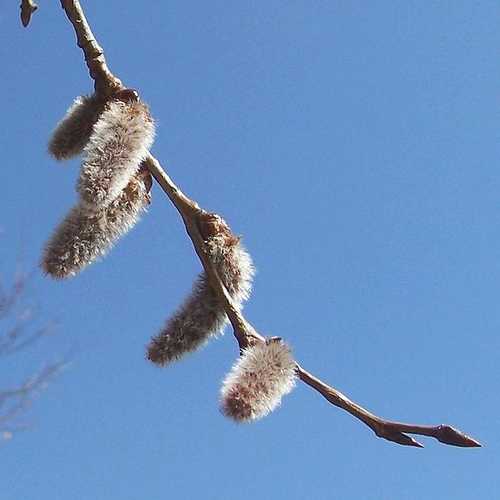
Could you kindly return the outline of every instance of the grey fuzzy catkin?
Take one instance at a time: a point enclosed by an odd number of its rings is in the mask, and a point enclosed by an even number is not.
[[[81,153],[83,149],[89,140],[94,125],[103,111],[105,103],[102,99],[98,99],[95,95],[77,97],[74,102],[67,111],[65,116],[57,125],[51,136],[48,146],[49,153],[58,160],[63,160],[71,158]]]
[[[287,394],[294,388],[296,380],[296,364],[293,358],[289,347],[281,340],[270,339],[245,349],[240,357],[224,380],[221,391],[221,409],[223,414],[239,422],[251,421],[264,417],[280,405],[282,397]]]
[[[184,355],[197,349],[203,345],[211,338],[221,333],[228,320],[223,307],[210,285],[206,275],[203,271],[195,282],[191,294],[167,322],[159,334],[152,339],[148,347],[148,359],[159,365],[165,365],[180,358]],[[250,295],[255,270],[250,256],[244,248],[239,239],[228,233],[224,233],[207,238],[206,242],[210,257],[216,266],[217,271],[233,300],[240,306]]]
[[[112,100],[107,103],[106,107],[93,127],[93,131],[84,149],[84,158],[77,187],[82,205],[86,206],[88,210],[99,210],[110,204],[120,193],[125,187],[138,169],[140,164],[146,157],[154,139],[155,127],[147,105],[140,101],[131,101]]]
[[[105,256],[118,239],[125,234],[134,226],[149,203],[150,178],[138,172],[130,181],[120,195],[105,208],[95,212],[90,212],[81,203],[76,205],[56,229],[45,248],[41,266],[46,273],[56,279],[71,277],[96,260]]]

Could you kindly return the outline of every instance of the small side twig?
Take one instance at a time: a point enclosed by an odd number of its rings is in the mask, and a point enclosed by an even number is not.
[[[378,437],[403,445],[419,447],[423,447],[423,445],[406,434],[407,433],[432,437],[445,444],[463,447],[480,447],[481,445],[478,441],[472,438],[458,430],[448,425],[428,426],[398,422],[387,420],[377,416],[352,401],[342,393],[323,382],[319,379],[297,364],[297,370],[299,378],[305,383],[317,391],[332,404],[343,409],[370,427]]]
[[[190,239],[214,290],[221,301],[232,325],[235,337],[241,349],[252,343],[266,341],[245,318],[240,310],[236,307],[206,252],[203,234],[203,227],[214,215],[203,210],[177,187],[161,166],[159,161],[150,154],[145,162],[150,172],[181,215]],[[346,411],[370,427],[378,437],[403,445],[421,447],[423,446],[405,433],[434,437],[444,444],[467,447],[478,447],[480,443],[450,426],[445,425],[433,426],[414,425],[386,420],[371,413],[313,375],[297,364],[297,374],[301,381],[318,392],[332,404]],[[103,50],[97,42],[86,19],[79,0],[61,0],[61,4],[76,33],[78,45],[82,49],[91,77],[95,83],[96,92],[106,96],[123,87],[122,82],[108,69]]]

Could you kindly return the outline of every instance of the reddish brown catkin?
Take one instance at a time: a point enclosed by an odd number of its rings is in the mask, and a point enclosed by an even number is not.
[[[127,89],[121,93],[124,97],[113,99],[107,103],[106,107],[93,127],[93,131],[87,144],[84,149],[84,157],[77,188],[82,203],[89,210],[97,211],[109,205],[123,190],[138,169],[140,164],[146,157],[154,139],[155,127],[147,105],[137,99],[131,90]]]
[[[45,247],[41,265],[43,270],[53,278],[60,279],[73,276],[97,259],[104,257],[118,239],[128,232],[140,218],[141,212],[145,210],[150,201],[148,192],[151,186],[151,177],[142,170],[131,179],[129,183],[119,196],[105,208],[95,212],[89,212],[81,203],[75,206],[57,228]]]
[[[49,153],[58,160],[63,160],[68,159],[80,154],[89,140],[94,125],[103,111],[105,104],[104,100],[98,98],[94,95],[77,97],[72,105],[67,111],[65,116],[57,125],[51,136],[48,147]]]
[[[223,307],[210,285],[206,275],[203,271],[198,277],[193,287],[191,294],[169,320],[157,336],[153,337],[148,347],[147,357],[154,363],[161,365],[165,365],[180,358],[184,355],[197,349],[203,345],[211,338],[221,333],[228,320]],[[220,232],[206,238],[206,242],[208,253],[213,262],[222,281],[234,301],[240,306],[250,295],[254,270],[251,258],[242,245],[239,239],[232,234],[226,224],[219,218],[218,222],[222,228]]]
[[[296,380],[296,365],[288,346],[280,340],[270,339],[268,341],[246,348],[225,379],[221,391],[221,410],[227,416],[239,422],[251,421],[264,417],[280,405],[282,397],[287,394],[294,388]]]

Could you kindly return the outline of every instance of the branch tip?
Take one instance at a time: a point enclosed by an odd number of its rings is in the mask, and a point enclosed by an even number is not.
[[[441,425],[436,428],[435,438],[439,441],[445,444],[460,447],[482,447],[481,443],[462,432],[455,428],[451,426],[447,425]]]
[[[38,5],[32,0],[22,0],[20,8],[21,12],[20,16],[23,27],[27,27],[31,19],[32,14],[38,9]]]

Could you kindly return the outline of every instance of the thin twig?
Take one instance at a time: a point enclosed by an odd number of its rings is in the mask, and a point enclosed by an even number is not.
[[[32,319],[32,312],[30,308],[24,307],[19,310],[19,302],[25,291],[28,282],[30,278],[30,274],[22,273],[18,273],[13,283],[7,291],[0,288],[0,321],[4,322],[0,332],[0,357],[12,354],[21,350],[38,341],[52,332],[52,325],[46,325],[33,331],[26,328],[27,322]]]
[[[29,335],[24,334],[25,330],[23,324],[16,324],[4,336],[0,336],[0,356],[6,356],[18,352],[35,343],[43,337],[49,335],[52,331],[51,325],[39,328]]]
[[[0,289],[0,357],[2,358],[25,349],[52,332],[52,325],[47,325],[36,329],[27,328],[28,324],[32,324],[34,320],[31,309],[21,305],[21,300],[25,293],[30,274],[18,273],[13,282],[7,289]],[[34,373],[20,384],[6,389],[0,388],[0,442],[10,438],[14,430],[19,430],[27,427],[26,423],[21,421],[21,416],[31,404],[33,399],[40,389],[44,388],[47,384],[67,362],[57,361],[46,366],[42,369]]]
[[[298,375],[301,380],[316,390],[332,404],[343,409],[360,420],[373,430],[377,436],[402,445],[419,447],[423,447],[423,445],[404,433],[414,434],[432,437],[445,444],[463,447],[479,447],[482,445],[476,440],[449,425],[427,426],[416,424],[411,424],[387,420],[373,414],[351,400],[339,391],[329,386],[314,376],[297,364]]]
[[[157,159],[150,154],[146,161],[149,170],[181,215],[190,239],[214,290],[222,303],[234,330],[234,334],[241,348],[253,342],[265,341],[264,339],[245,318],[230,296],[206,252],[202,230],[203,223],[213,215],[203,210],[180,190],[166,173]],[[481,445],[476,441],[450,426],[441,425],[436,427],[409,424],[385,420],[371,413],[313,375],[297,364],[297,373],[301,381],[317,391],[332,404],[343,409],[363,422],[373,430],[377,436],[399,444],[419,447],[423,446],[404,432],[433,437],[446,444],[467,447],[476,447]],[[121,81],[111,73],[106,63],[103,50],[97,42],[86,19],[79,0],[61,0],[61,4],[76,33],[78,45],[82,50],[91,76],[95,83],[96,92],[106,96],[123,87]]]
[[[27,428],[26,424],[19,421],[19,415],[23,414],[31,404],[37,393],[46,386],[51,379],[61,370],[66,366],[67,362],[63,361],[59,361],[48,365],[14,389],[4,390],[0,391],[0,440],[10,437],[13,431]]]

